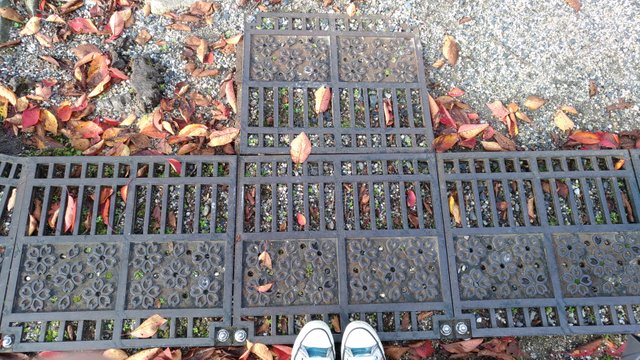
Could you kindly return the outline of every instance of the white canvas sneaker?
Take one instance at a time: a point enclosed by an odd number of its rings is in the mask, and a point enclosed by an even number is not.
[[[333,337],[329,328],[325,322],[318,320],[314,320],[305,324],[296,338],[295,342],[292,349],[292,360],[304,360],[308,359],[319,360],[335,360],[335,347]]]
[[[368,323],[361,321],[352,321],[346,328],[343,335],[341,347],[341,360],[385,360],[384,350],[381,342],[376,332]]]

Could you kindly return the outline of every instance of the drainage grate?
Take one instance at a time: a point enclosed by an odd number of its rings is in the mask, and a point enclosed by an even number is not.
[[[323,319],[331,324],[338,338],[341,329],[352,319],[368,320],[377,329],[382,339],[413,339],[438,337],[432,325],[439,315],[451,315],[449,288],[447,282],[447,271],[440,214],[437,210],[439,199],[435,176],[435,156],[426,154],[409,155],[361,155],[357,161],[352,156],[338,155],[327,157],[313,155],[302,165],[293,164],[289,156],[242,157],[239,164],[237,237],[235,267],[234,318],[249,327],[249,332],[256,340],[270,343],[291,342],[303,324],[310,319]],[[259,260],[261,252],[268,252],[272,262],[272,269]]]
[[[21,220],[17,225],[17,238],[2,322],[4,333],[15,336],[14,351],[32,351],[51,348],[73,350],[81,348],[130,347],[162,345],[185,346],[211,345],[214,325],[231,325],[231,295],[234,222],[234,209],[228,205],[235,196],[236,157],[187,157],[172,159],[162,157],[84,158],[40,158],[26,164],[24,197]],[[169,319],[168,325],[151,340],[132,340],[128,333],[153,313]]]
[[[454,306],[456,316],[471,319],[475,336],[562,334],[616,332],[638,332],[640,328],[640,261],[640,226],[637,222],[639,205],[638,188],[628,153],[624,151],[506,153],[502,154],[471,153],[438,155],[446,238]],[[455,211],[459,207],[459,221],[454,217]]]
[[[405,152],[428,149],[431,145],[432,135],[420,44],[415,35],[395,27],[387,20],[380,18],[351,18],[341,15],[260,14],[256,20],[246,25],[243,67],[242,92],[242,113],[241,154],[285,154],[289,152],[290,142],[301,131],[306,132],[314,147],[314,153],[339,153],[370,152],[373,147],[380,152]],[[315,91],[321,86],[327,86],[333,91],[328,111],[320,114],[315,113]]]

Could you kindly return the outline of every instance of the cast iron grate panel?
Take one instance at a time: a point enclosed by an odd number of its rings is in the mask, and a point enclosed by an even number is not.
[[[285,154],[289,152],[290,141],[303,130],[308,135],[314,147],[314,153],[357,153],[370,152],[373,147],[380,152],[397,152],[426,151],[431,147],[432,135],[421,46],[417,36],[383,18],[351,18],[344,15],[261,14],[246,26],[243,60],[242,93],[241,127],[241,154]],[[319,115],[315,111],[315,91],[322,86],[330,87],[332,94],[329,110]]]
[[[234,325],[247,324],[251,336],[258,341],[272,343],[291,342],[305,321],[318,318],[332,324],[336,337],[349,320],[357,318],[370,321],[384,339],[410,339],[439,337],[433,325],[440,315],[451,317],[450,299],[442,229],[435,169],[435,156],[426,154],[402,155],[380,154],[355,157],[343,155],[323,156],[311,155],[305,163],[298,165],[292,163],[289,156],[242,157],[239,164],[237,236],[235,266]],[[258,256],[266,250],[272,259],[272,269],[262,264]],[[267,284],[272,284],[268,291],[260,291]],[[297,219],[302,215],[307,222]]]
[[[126,157],[39,158],[25,163],[24,175],[26,179],[20,221],[15,223],[17,237],[2,321],[3,333],[15,335],[14,351],[33,351],[45,349],[74,350],[80,348],[171,346],[205,346],[213,344],[214,326],[231,324],[231,308],[234,222],[235,212],[230,202],[235,196],[236,157],[195,157]],[[127,333],[152,314],[159,314],[169,320],[168,325],[149,340],[132,339]],[[33,215],[39,208],[41,213],[39,221]],[[57,222],[54,214],[58,208]]]
[[[640,328],[640,226],[637,221],[639,208],[638,187],[629,155],[627,151],[572,151],[489,154],[485,153],[438,154],[440,183],[453,302],[457,318],[469,318],[472,323],[474,336],[638,332]],[[450,201],[459,206],[460,222],[456,221],[450,209]]]

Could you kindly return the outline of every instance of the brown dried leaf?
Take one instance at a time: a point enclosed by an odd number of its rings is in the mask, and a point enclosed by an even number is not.
[[[2,43],[0,43],[0,49],[13,47],[18,45],[22,42],[21,41],[20,39],[15,39]]]
[[[469,353],[474,350],[484,341],[481,337],[477,339],[471,339],[449,344],[443,344],[441,345],[447,352],[455,354],[464,354]]]
[[[202,124],[190,124],[183,127],[178,134],[178,136],[193,136],[191,137],[207,136],[208,134],[208,128],[206,125]]]
[[[130,333],[131,336],[137,338],[148,338],[156,334],[159,328],[168,321],[156,313],[146,320],[139,326]]]
[[[310,154],[312,149],[312,145],[309,139],[305,133],[301,132],[299,135],[294,138],[290,145],[290,152],[293,162],[299,164],[304,163]]]
[[[493,115],[493,116],[502,121],[509,115],[509,111],[504,106],[502,102],[498,100],[495,101],[491,103],[486,104],[488,108],[489,108]]]
[[[461,18],[458,21],[459,24],[462,25],[469,22],[473,20],[473,18],[469,16],[465,16]]]
[[[530,197],[529,199],[528,197],[527,204],[528,213],[530,220],[530,222],[533,223],[535,218],[537,217],[535,207],[535,199],[534,197]]]
[[[174,23],[167,26],[165,27],[170,30],[180,31],[191,32],[191,28],[188,26],[184,24],[178,23]]]
[[[236,45],[242,40],[243,34],[241,33],[230,37],[226,39],[226,42],[227,44]]]
[[[530,110],[534,111],[538,109],[546,103],[546,102],[547,101],[540,97],[533,95],[527,97],[524,103],[525,108],[526,107]]]
[[[386,99],[383,99],[383,107],[385,119],[385,125],[388,127],[392,127],[394,123],[394,117],[393,106],[391,101],[392,100],[384,98]]]
[[[201,63],[204,63],[205,56],[208,49],[208,45],[207,41],[203,39],[199,39],[199,41],[198,45],[196,49],[196,55],[198,59],[199,59]]]
[[[579,12],[581,9],[581,1],[579,0],[565,0],[566,3],[577,12]]]
[[[432,121],[436,121],[435,120],[438,114],[438,110],[439,108],[437,103],[429,93],[428,98],[428,100]],[[435,129],[435,124],[434,127]]]
[[[7,211],[11,211],[14,208],[16,200],[17,190],[16,188],[13,188],[11,192],[11,194],[7,202]]]
[[[126,360],[151,360],[156,359],[156,356],[162,351],[161,348],[152,348],[144,350],[143,350],[136,353],[127,358]]]
[[[629,223],[635,223],[634,213],[633,208],[629,199],[627,193],[623,192],[621,193],[622,197],[623,204],[626,214],[627,212],[627,219]]]
[[[507,151],[514,151],[516,150],[516,146],[514,142],[510,139],[504,135],[498,132],[494,133],[494,138],[499,145],[504,149]]]
[[[446,61],[445,59],[441,58],[437,60],[432,64],[432,67],[439,69],[445,65]]]
[[[272,260],[270,255],[266,250],[259,254],[258,259],[261,265],[269,269],[272,269]]]
[[[617,103],[614,103],[606,107],[606,110],[610,112],[612,111],[625,110],[630,108],[633,107],[634,103],[626,100],[623,98],[619,98]]]
[[[446,35],[444,39],[443,47],[442,52],[444,56],[450,65],[455,66],[458,60],[459,54],[459,46],[456,41],[454,37],[450,35]]]
[[[230,79],[224,82],[224,90],[226,97],[227,101],[232,109],[234,113],[237,113],[237,104],[235,91],[234,87],[234,83],[233,79]]]
[[[0,17],[16,22],[21,23],[25,20],[18,14],[18,13],[15,9],[6,7],[0,7]]]
[[[560,110],[558,110],[555,115],[554,118],[554,122],[557,127],[563,131],[572,130],[575,126],[572,120],[566,115],[564,111]]]
[[[328,110],[331,103],[331,89],[326,86],[322,86],[315,91],[315,110],[316,114],[322,113]]]
[[[44,129],[49,132],[55,135],[57,135],[58,126],[58,122],[55,116],[50,111],[45,109],[41,109],[40,112],[40,122],[45,124],[44,125]]]
[[[28,22],[26,23],[24,28],[18,33],[22,36],[27,36],[36,34],[40,29],[41,27],[41,21],[40,17],[35,16],[30,18]]]
[[[31,235],[37,230],[38,226],[38,221],[34,216],[30,214],[29,216],[28,235]]]
[[[589,80],[589,96],[592,97],[596,95],[598,90],[597,87],[595,80]]]
[[[567,113],[574,114],[574,115],[578,115],[578,112],[575,108],[575,107],[567,105],[563,105],[562,107],[561,105],[561,110]]]
[[[150,33],[145,29],[142,29],[138,34],[135,39],[135,42],[139,44],[139,45],[143,45],[150,41],[152,37]]]
[[[411,349],[409,347],[399,346],[385,346],[384,349],[385,354],[388,359],[393,360],[400,360],[404,359],[405,354]]]

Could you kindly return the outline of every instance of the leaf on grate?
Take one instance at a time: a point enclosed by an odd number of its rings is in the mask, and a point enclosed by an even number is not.
[[[406,191],[407,202],[407,206],[411,208],[413,208],[416,204],[416,196],[415,192],[411,189],[410,189]]]
[[[272,352],[276,355],[279,360],[289,360],[291,357],[292,349],[290,346],[282,345],[272,345],[272,349],[271,347]]]
[[[295,163],[300,164],[305,162],[310,154],[312,149],[312,145],[310,141],[305,132],[302,132],[292,140],[290,147],[290,152],[292,160]]]
[[[128,185],[125,185],[120,188],[120,195],[124,203],[125,205],[127,201],[128,189]]]
[[[265,250],[259,254],[258,259],[261,265],[269,269],[272,269],[272,259],[269,253]]]
[[[268,291],[272,288],[273,284],[274,283],[266,283],[268,284],[260,285],[255,287],[256,291],[260,292],[258,293],[263,293]]]
[[[463,139],[469,139],[474,138],[481,133],[490,126],[488,125],[490,124],[464,124],[459,127],[458,132],[459,136]]]
[[[177,174],[181,174],[182,165],[180,161],[176,159],[171,158],[166,160],[170,163],[170,165]]]
[[[450,213],[454,220],[455,224],[461,224],[461,220],[460,209],[458,202],[457,191],[454,191],[449,195],[448,200],[449,209]]]
[[[581,9],[581,1],[579,0],[565,0],[566,3],[577,12],[579,12]]]
[[[29,220],[28,231],[28,235],[32,235],[37,229],[38,225],[38,221],[33,215],[29,214]]]
[[[208,146],[213,147],[225,145],[231,143],[238,135],[241,129],[233,128],[225,128],[218,131],[213,131],[209,136],[209,141]]]
[[[445,35],[443,46],[442,48],[442,52],[444,56],[450,65],[455,66],[458,60],[459,54],[459,46],[456,41],[454,37],[449,35]]]
[[[331,99],[331,89],[326,86],[322,86],[316,90],[314,94],[315,96],[315,110],[316,114],[322,113],[328,110],[330,105]]]
[[[599,137],[600,140],[599,145],[604,148],[613,149],[618,149],[620,146],[620,141],[618,135],[613,133],[603,132],[599,132],[595,134]]]
[[[569,190],[568,185],[561,181],[557,180],[556,181],[556,186],[558,195],[565,199],[567,198],[569,194]]]
[[[156,313],[146,320],[139,326],[130,333],[131,336],[137,338],[148,338],[156,334],[159,328],[168,321]]]
[[[484,340],[480,338],[478,339],[471,339],[449,344],[442,344],[442,348],[444,348],[447,352],[455,354],[464,354],[469,353],[476,349]]]
[[[151,360],[155,359],[157,355],[161,352],[161,348],[149,348],[151,349],[146,349],[138,352],[132,355],[125,360]]]
[[[120,349],[108,349],[103,352],[102,355],[105,359],[110,360],[124,360],[128,358],[129,356],[126,352]]]
[[[571,130],[574,128],[574,124],[572,120],[568,117],[564,111],[560,110],[558,110],[555,115],[554,118],[554,122],[557,127],[563,131]]]
[[[618,159],[614,165],[615,170],[619,170],[623,168],[625,163],[625,160],[623,159]]]
[[[296,217],[296,220],[298,224],[302,227],[303,227],[306,225],[307,221],[305,215],[298,213]]]
[[[534,221],[537,216],[535,206],[535,201],[534,197],[530,197],[527,201],[527,207],[528,213],[530,220],[531,223],[534,223]]]
[[[391,100],[389,99],[384,99],[383,102],[383,107],[385,119],[385,123],[387,127],[393,126],[394,124],[393,106]]]
[[[7,211],[11,211],[14,208],[16,200],[17,190],[15,187],[13,190],[12,188],[11,194],[7,202],[6,208],[7,206]]]
[[[460,139],[457,133],[451,134],[444,134],[437,137],[434,141],[433,145],[434,149],[438,152],[444,152],[452,148]]]
[[[67,201],[65,213],[65,224],[64,231],[67,232],[73,231],[75,223],[76,213],[77,208],[76,207],[76,199],[71,196],[73,195],[69,194],[67,196]]]
[[[635,219],[633,213],[633,208],[629,200],[628,195],[624,192],[621,193],[622,197],[623,204],[626,214],[627,212],[627,219],[629,223],[635,223]]]

